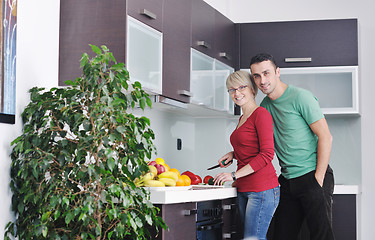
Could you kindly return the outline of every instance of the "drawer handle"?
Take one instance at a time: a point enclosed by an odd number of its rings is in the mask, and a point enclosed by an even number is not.
[[[184,210],[183,214],[185,215],[183,216],[189,216],[197,214],[197,209],[194,209],[190,210]]]
[[[221,52],[220,51],[219,56],[228,60],[231,60],[232,59],[230,55],[225,52]]]
[[[211,49],[211,45],[205,41],[197,41],[197,45],[200,46],[204,47],[208,49]]]
[[[190,91],[184,90],[178,90],[178,94],[181,95],[189,97],[192,97],[193,95]]]
[[[141,9],[140,12],[141,15],[144,15],[151,19],[156,20],[157,16],[157,15],[146,9]]]
[[[312,60],[312,58],[310,57],[306,57],[308,58],[285,58],[285,62],[289,63],[288,62],[294,63],[292,62],[311,62]]]

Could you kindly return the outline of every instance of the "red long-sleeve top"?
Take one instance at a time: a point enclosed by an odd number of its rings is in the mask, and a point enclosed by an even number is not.
[[[249,175],[237,179],[237,187],[239,192],[258,192],[268,190],[278,186],[279,185],[275,169],[271,161],[273,160],[274,154],[273,123],[270,113],[264,107],[258,107],[242,125],[232,132],[230,140],[234,150],[235,157],[237,160],[237,170],[242,168],[247,164],[249,164],[255,172]]]

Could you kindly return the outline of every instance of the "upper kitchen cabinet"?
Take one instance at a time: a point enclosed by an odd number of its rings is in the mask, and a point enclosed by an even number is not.
[[[162,67],[163,71],[162,76],[163,80],[162,89],[162,95],[169,98],[185,103],[189,103],[191,94],[190,91],[190,38],[191,30],[190,26],[191,18],[191,1],[181,0],[164,0],[163,15],[163,58]]]
[[[130,16],[128,16],[127,29],[127,58],[126,65],[129,72],[130,81],[133,82],[137,81],[141,83],[144,90],[152,94],[162,94],[162,33]]]
[[[358,66],[336,66],[330,67],[308,67],[286,68],[281,68],[281,77],[282,81],[288,84],[303,88],[311,91],[318,100],[323,113],[326,115],[344,115],[348,116],[352,115],[355,116],[360,115],[358,89]],[[259,90],[255,101],[260,104],[265,95]]]
[[[238,67],[238,46],[236,35],[236,28],[233,22],[218,11],[215,10],[215,44],[214,46],[216,51],[213,57],[231,67],[237,69]]]
[[[191,103],[197,105],[205,107],[209,109],[217,110],[222,112],[226,112],[232,115],[234,114],[234,106],[233,102],[229,97],[226,87],[226,78],[235,70],[229,66],[194,49],[192,49],[191,56],[191,83],[190,88],[193,95],[191,99]]]
[[[163,0],[127,0],[128,4],[127,7],[127,11],[128,15],[140,21],[157,30],[161,32],[162,30],[162,26]]]
[[[89,0],[65,0],[60,2],[60,13],[59,68],[59,85],[65,85],[64,81],[74,79],[81,76],[80,61],[82,54],[86,51],[91,57],[92,53],[89,43],[97,46],[106,45],[113,54],[118,62],[125,62],[126,16],[126,1],[120,0],[95,1]]]
[[[256,23],[249,23],[239,24],[240,54],[240,68],[248,69],[250,63],[251,57],[261,52],[266,52],[272,54],[275,58],[278,65],[283,68],[294,67],[310,67],[333,66],[354,66],[358,65],[358,46],[357,19],[341,19],[339,20],[325,20],[303,21],[278,22]]]
[[[236,69],[237,65],[238,51],[238,44],[236,44],[236,31],[235,24],[218,11],[213,8],[203,0],[192,0],[192,17],[191,22],[192,26],[191,43],[191,47],[230,66]]]
[[[210,6],[209,4],[202,0],[192,0],[192,10],[191,27],[192,31],[191,36],[191,47],[209,56],[214,57],[214,40],[215,34],[214,36],[215,30],[214,28],[215,24],[215,9]]]

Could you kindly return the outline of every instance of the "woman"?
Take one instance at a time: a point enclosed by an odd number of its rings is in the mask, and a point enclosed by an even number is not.
[[[249,73],[244,71],[236,71],[227,78],[226,85],[229,93],[234,103],[240,106],[243,114],[240,116],[238,125],[231,135],[230,140],[234,150],[226,154],[218,160],[221,167],[228,167],[232,159],[237,159],[237,171],[232,173],[226,172],[218,174],[214,177],[215,184],[220,185],[227,181],[234,181],[237,188],[238,204],[241,219],[243,223],[244,235],[244,239],[254,237],[260,240],[266,239],[267,230],[274,212],[279,202],[280,191],[276,172],[271,162],[274,156],[273,127],[272,117],[266,109],[257,105],[255,101],[255,97],[257,93],[257,88]],[[227,166],[222,164],[223,159]]]

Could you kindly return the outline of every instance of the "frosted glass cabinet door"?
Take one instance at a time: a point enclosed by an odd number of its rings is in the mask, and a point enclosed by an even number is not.
[[[280,77],[283,82],[306,89],[312,92],[318,100],[324,114],[359,114],[358,89],[358,66],[345,66],[343,67],[328,67],[294,68],[281,68],[281,75]],[[258,91],[258,95],[255,99],[259,105],[265,95],[262,92]]]
[[[129,72],[131,82],[139,81],[142,85],[143,89],[151,93],[160,94],[162,93],[162,33],[161,33],[133,18],[128,16],[127,48],[127,59],[126,66]]]
[[[232,73],[233,73],[234,69],[216,60],[215,61],[215,109],[225,111],[227,111],[232,114],[234,113],[234,104],[229,95],[227,91],[226,84],[226,80],[228,76]]]
[[[198,105],[202,105],[210,108],[214,108],[215,89],[214,74],[214,59],[203,54],[191,48],[191,73],[190,90],[193,95],[190,102]]]

